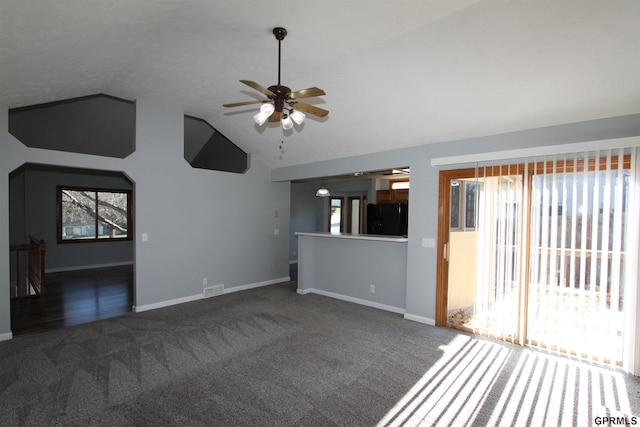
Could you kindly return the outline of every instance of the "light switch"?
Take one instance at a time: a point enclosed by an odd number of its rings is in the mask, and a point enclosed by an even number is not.
[[[279,235],[280,231],[278,228],[275,228],[274,231],[274,235]]]
[[[434,248],[435,246],[435,239],[433,238],[423,238],[422,241],[422,247],[430,248]]]
[[[142,233],[142,236],[141,237],[143,242],[149,241],[148,240],[148,233]]]

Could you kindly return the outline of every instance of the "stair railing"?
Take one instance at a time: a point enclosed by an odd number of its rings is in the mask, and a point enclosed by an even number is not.
[[[45,259],[46,245],[44,240],[40,240],[30,237],[30,243],[10,245],[11,257],[13,261],[11,264],[11,298],[19,298],[37,296],[45,294]]]

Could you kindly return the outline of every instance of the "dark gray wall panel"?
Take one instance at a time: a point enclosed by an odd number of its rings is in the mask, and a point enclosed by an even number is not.
[[[119,158],[124,158],[135,151],[135,104],[131,101],[121,99],[102,94],[9,110],[9,132],[24,144],[29,147],[88,154]]]
[[[196,117],[184,116],[184,156],[193,168],[216,170],[237,173],[243,173],[247,171],[248,167],[248,155],[205,121]]]

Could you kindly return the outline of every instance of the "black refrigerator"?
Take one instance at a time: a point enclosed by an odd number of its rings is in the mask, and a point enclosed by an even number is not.
[[[367,234],[391,235],[406,236],[408,228],[408,205],[405,203],[397,203],[393,204],[367,204]]]

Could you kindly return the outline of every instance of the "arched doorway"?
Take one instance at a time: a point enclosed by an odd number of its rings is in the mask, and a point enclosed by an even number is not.
[[[134,182],[121,172],[26,163],[9,174],[10,190],[10,242],[13,247],[26,243],[31,237],[45,242],[44,292],[40,295],[26,295],[18,290],[23,280],[16,268],[27,265],[26,261],[20,262],[18,251],[11,251],[11,286],[12,290],[11,317],[13,334],[18,335],[79,324],[123,314],[132,310],[134,289],[134,262],[133,217],[129,214],[124,224],[112,216],[125,209],[131,214],[133,205]],[[61,205],[72,202],[85,223],[80,225],[81,219],[67,217],[66,223],[62,224]],[[62,189],[78,190],[70,192],[71,196],[81,194],[85,200],[95,200],[95,212],[80,198],[60,198]],[[125,202],[115,204],[103,195],[126,195]],[[85,221],[93,215],[95,227],[87,226]],[[72,235],[69,230],[78,230],[78,235]],[[119,228],[117,233],[108,230]]]

